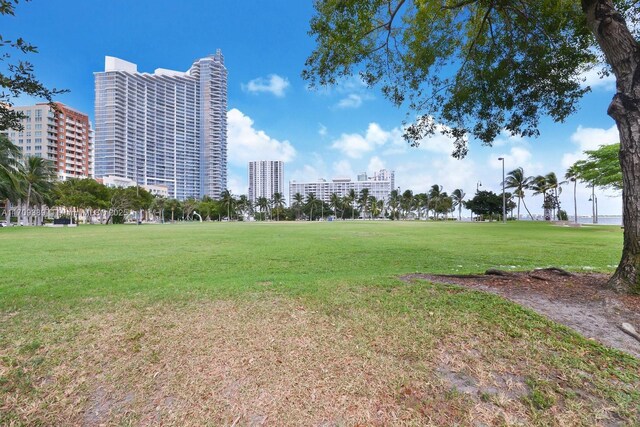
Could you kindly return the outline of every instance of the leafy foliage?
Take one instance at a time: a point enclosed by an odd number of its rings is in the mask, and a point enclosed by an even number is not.
[[[470,210],[477,215],[482,215],[491,218],[496,215],[500,215],[502,213],[503,205],[502,196],[494,193],[491,191],[478,191],[473,199],[463,202],[466,208]]]
[[[307,60],[303,76],[313,86],[335,84],[343,78],[357,74],[369,86],[380,85],[383,92],[395,105],[408,105],[411,124],[406,128],[405,139],[417,146],[426,135],[439,131],[456,139],[454,156],[463,157],[467,152],[467,141],[469,134],[489,145],[504,128],[514,135],[537,136],[540,117],[547,114],[557,121],[562,121],[575,110],[577,101],[588,89],[581,86],[581,74],[598,63],[594,38],[588,28],[580,2],[565,0],[490,1],[477,0],[326,0],[315,2],[316,14],[310,22],[310,34],[316,38],[316,47]],[[632,23],[638,21],[638,11],[632,0],[617,0],[616,5]],[[416,111],[419,115],[416,121],[412,120]]]
[[[586,160],[580,160],[573,164],[570,169],[577,179],[597,187],[610,188],[618,190],[622,190],[622,173],[619,159],[620,143],[605,145],[600,146],[597,150],[589,150],[584,152],[589,156]]]

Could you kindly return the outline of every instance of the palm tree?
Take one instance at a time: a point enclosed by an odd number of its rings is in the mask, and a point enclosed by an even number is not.
[[[520,217],[520,202],[522,202],[530,217],[533,221],[533,217],[529,211],[524,200],[525,194],[525,190],[530,189],[533,182],[533,177],[526,177],[522,167],[518,168],[513,170],[507,174],[504,184],[506,189],[513,189],[515,194],[518,198],[518,213],[517,215],[519,221]]]
[[[462,189],[455,189],[452,194],[453,206],[458,208],[459,217],[458,220],[461,221],[461,211],[463,203],[463,201],[466,195]]]
[[[383,217],[386,211],[385,200],[383,199],[378,199],[377,204],[377,208],[381,215],[382,213]]]
[[[264,218],[266,219],[268,214],[269,206],[270,205],[269,200],[265,197],[258,197],[256,201],[256,206],[259,208],[260,212],[265,214]]]
[[[153,210],[159,214],[157,219],[159,219],[161,223],[164,223],[164,211],[167,201],[168,200],[164,197],[160,196],[155,196],[153,202]]]
[[[412,191],[410,190],[406,190],[402,195],[400,202],[401,207],[404,213],[403,217],[406,219],[408,215],[408,213],[412,211],[414,207],[415,203],[415,199]]]
[[[279,192],[275,192],[272,196],[271,202],[272,206],[276,211],[276,216],[278,222],[279,220],[279,215],[280,211],[284,208],[285,204],[285,202],[283,194]]]
[[[358,200],[358,202],[362,209],[363,213],[363,219],[366,219],[369,200],[370,197],[368,188],[362,188],[360,192],[360,196]]]
[[[355,189],[351,188],[345,198],[346,200],[350,206],[352,211],[352,220],[354,219],[355,211],[355,209],[354,204],[357,198],[357,193],[356,195]]]
[[[437,207],[437,213],[443,214],[445,221],[448,217],[448,214],[454,210],[453,200],[446,192],[442,192],[439,197]]]
[[[295,206],[297,213],[297,219],[300,219],[301,214],[301,210],[303,206],[304,199],[302,194],[298,192],[294,194],[293,199],[294,203],[292,204]]]
[[[248,198],[247,195],[240,195],[238,199],[237,200],[237,208],[243,217],[244,217],[251,211],[252,205],[251,207],[251,202]]]
[[[579,170],[576,164],[572,164],[566,172],[564,178],[569,182],[574,182],[573,200],[574,198],[574,222],[578,224],[577,209],[577,199],[576,195],[577,187],[577,182],[579,178]]]
[[[413,204],[417,212],[418,218],[420,220],[422,216],[422,212],[424,211],[426,220],[428,220],[428,195],[425,193],[419,193],[414,195],[413,200],[414,200]]]
[[[545,177],[547,185],[547,189],[551,192],[551,204],[553,212],[553,218],[557,220],[556,212],[556,208],[558,211],[560,206],[559,201],[559,195],[562,191],[561,185],[565,182],[559,182],[557,177],[554,172],[549,172]]]
[[[378,199],[374,196],[370,196],[369,201],[370,210],[372,218],[378,218],[384,210],[384,199]]]
[[[317,199],[314,193],[310,193],[307,195],[306,204],[308,208],[309,206],[310,210],[310,221],[313,221],[313,211],[316,204],[318,203],[319,199]]]
[[[400,205],[400,198],[399,193],[397,189],[395,189],[390,192],[388,203],[391,213],[391,218],[393,219],[397,219],[397,213],[399,209]]]
[[[25,208],[28,212],[33,201],[41,205],[45,196],[45,193],[51,190],[56,176],[55,166],[53,162],[39,157],[31,156],[26,158],[25,162],[19,173],[19,180],[23,186],[24,194],[26,198],[25,203]],[[27,214],[26,219],[26,225],[31,225],[31,214]]]
[[[378,199],[374,196],[369,196],[368,201],[368,209],[371,215],[372,219],[377,217],[380,213],[380,211],[378,208]]]
[[[4,200],[5,204],[5,218],[9,224],[11,220],[10,208],[12,203],[16,203],[19,199],[19,183],[18,174],[20,165],[19,161],[21,154],[20,149],[16,146],[4,135],[0,135],[0,200]]]
[[[545,177],[541,175],[537,175],[539,176],[533,177],[529,188],[533,191],[533,195],[537,195],[542,194],[543,196],[543,205],[544,215],[545,219],[550,218],[550,214],[548,214],[547,198],[546,196],[547,190],[547,186]]]
[[[231,193],[228,189],[225,189],[221,194],[221,198],[220,200],[222,205],[227,211],[227,220],[231,222],[231,216],[233,208],[234,210],[235,200]]]
[[[436,184],[430,188],[428,195],[430,201],[429,206],[434,212],[434,216],[436,220],[440,209],[441,198],[443,197],[443,186]]]
[[[171,213],[171,222],[174,223],[175,221],[175,211],[181,207],[180,201],[176,199],[171,199],[167,201],[167,208],[170,209]]]
[[[329,203],[333,210],[336,217],[336,219],[338,215],[338,211],[342,204],[342,200],[338,194],[334,192],[330,195],[330,199]],[[344,213],[344,208],[343,210],[343,215]]]

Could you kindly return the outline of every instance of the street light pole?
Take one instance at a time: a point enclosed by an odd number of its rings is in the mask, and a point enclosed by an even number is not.
[[[501,157],[497,159],[502,161],[502,188],[503,208],[503,216],[502,214],[503,223],[506,223],[506,204],[505,183],[505,165],[504,161],[505,161],[504,157]]]
[[[595,206],[595,186],[593,183],[592,188],[592,195],[590,200],[592,203],[592,223],[595,224],[597,223],[596,209]]]
[[[478,181],[476,185],[476,195],[477,195],[479,191],[479,187],[483,185],[482,184],[481,181]],[[474,220],[473,215],[473,211],[471,211],[471,221],[473,221]]]

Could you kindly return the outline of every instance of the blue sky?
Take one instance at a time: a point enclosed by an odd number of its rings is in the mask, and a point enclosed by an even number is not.
[[[617,141],[617,130],[605,111],[615,90],[611,80],[599,80],[594,74],[586,76],[594,90],[582,100],[580,110],[561,125],[544,120],[540,137],[530,140],[503,136],[491,148],[472,141],[469,156],[461,161],[450,158],[451,142],[440,136],[424,142],[420,148],[411,148],[401,138],[401,127],[406,111],[395,108],[375,89],[366,89],[356,77],[322,91],[309,91],[300,76],[306,58],[315,44],[306,32],[313,10],[311,1],[255,0],[236,1],[98,0],[33,0],[18,6],[15,17],[0,17],[1,35],[7,39],[22,37],[39,48],[39,53],[27,58],[35,65],[37,74],[47,85],[71,90],[57,100],[93,116],[94,90],[93,72],[104,70],[104,55],[114,56],[138,64],[138,71],[149,72],[161,68],[186,71],[195,59],[222,49],[228,71],[229,185],[234,194],[245,194],[247,190],[247,161],[276,158],[285,161],[285,180],[313,180],[318,178],[351,177],[362,171],[370,173],[383,167],[396,171],[397,186],[423,193],[433,184],[441,184],[448,193],[460,187],[470,196],[480,181],[483,189],[500,190],[501,164],[496,158],[504,156],[506,172],[521,165],[529,176],[553,171],[561,178],[567,166],[580,157],[581,151]],[[598,191],[599,214],[620,214],[622,201],[614,193]],[[590,191],[579,186],[579,215],[591,214]],[[567,185],[562,195],[562,207],[573,212],[572,189]],[[532,212],[541,212],[541,197],[528,195],[527,200]],[[32,100],[20,99],[17,104],[26,104]]]

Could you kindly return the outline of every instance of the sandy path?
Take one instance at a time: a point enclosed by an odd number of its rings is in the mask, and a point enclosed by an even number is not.
[[[605,288],[607,276],[598,274],[575,274],[567,275],[550,270],[537,270],[530,272],[508,273],[504,276],[488,275],[456,276],[423,275],[419,274],[404,276],[403,280],[408,281],[422,279],[438,283],[455,284],[496,294],[529,308],[557,322],[575,330],[587,338],[594,339],[607,346],[619,349],[640,358],[640,342],[620,330],[619,326],[624,322],[629,323],[640,331],[640,296],[619,295]]]

